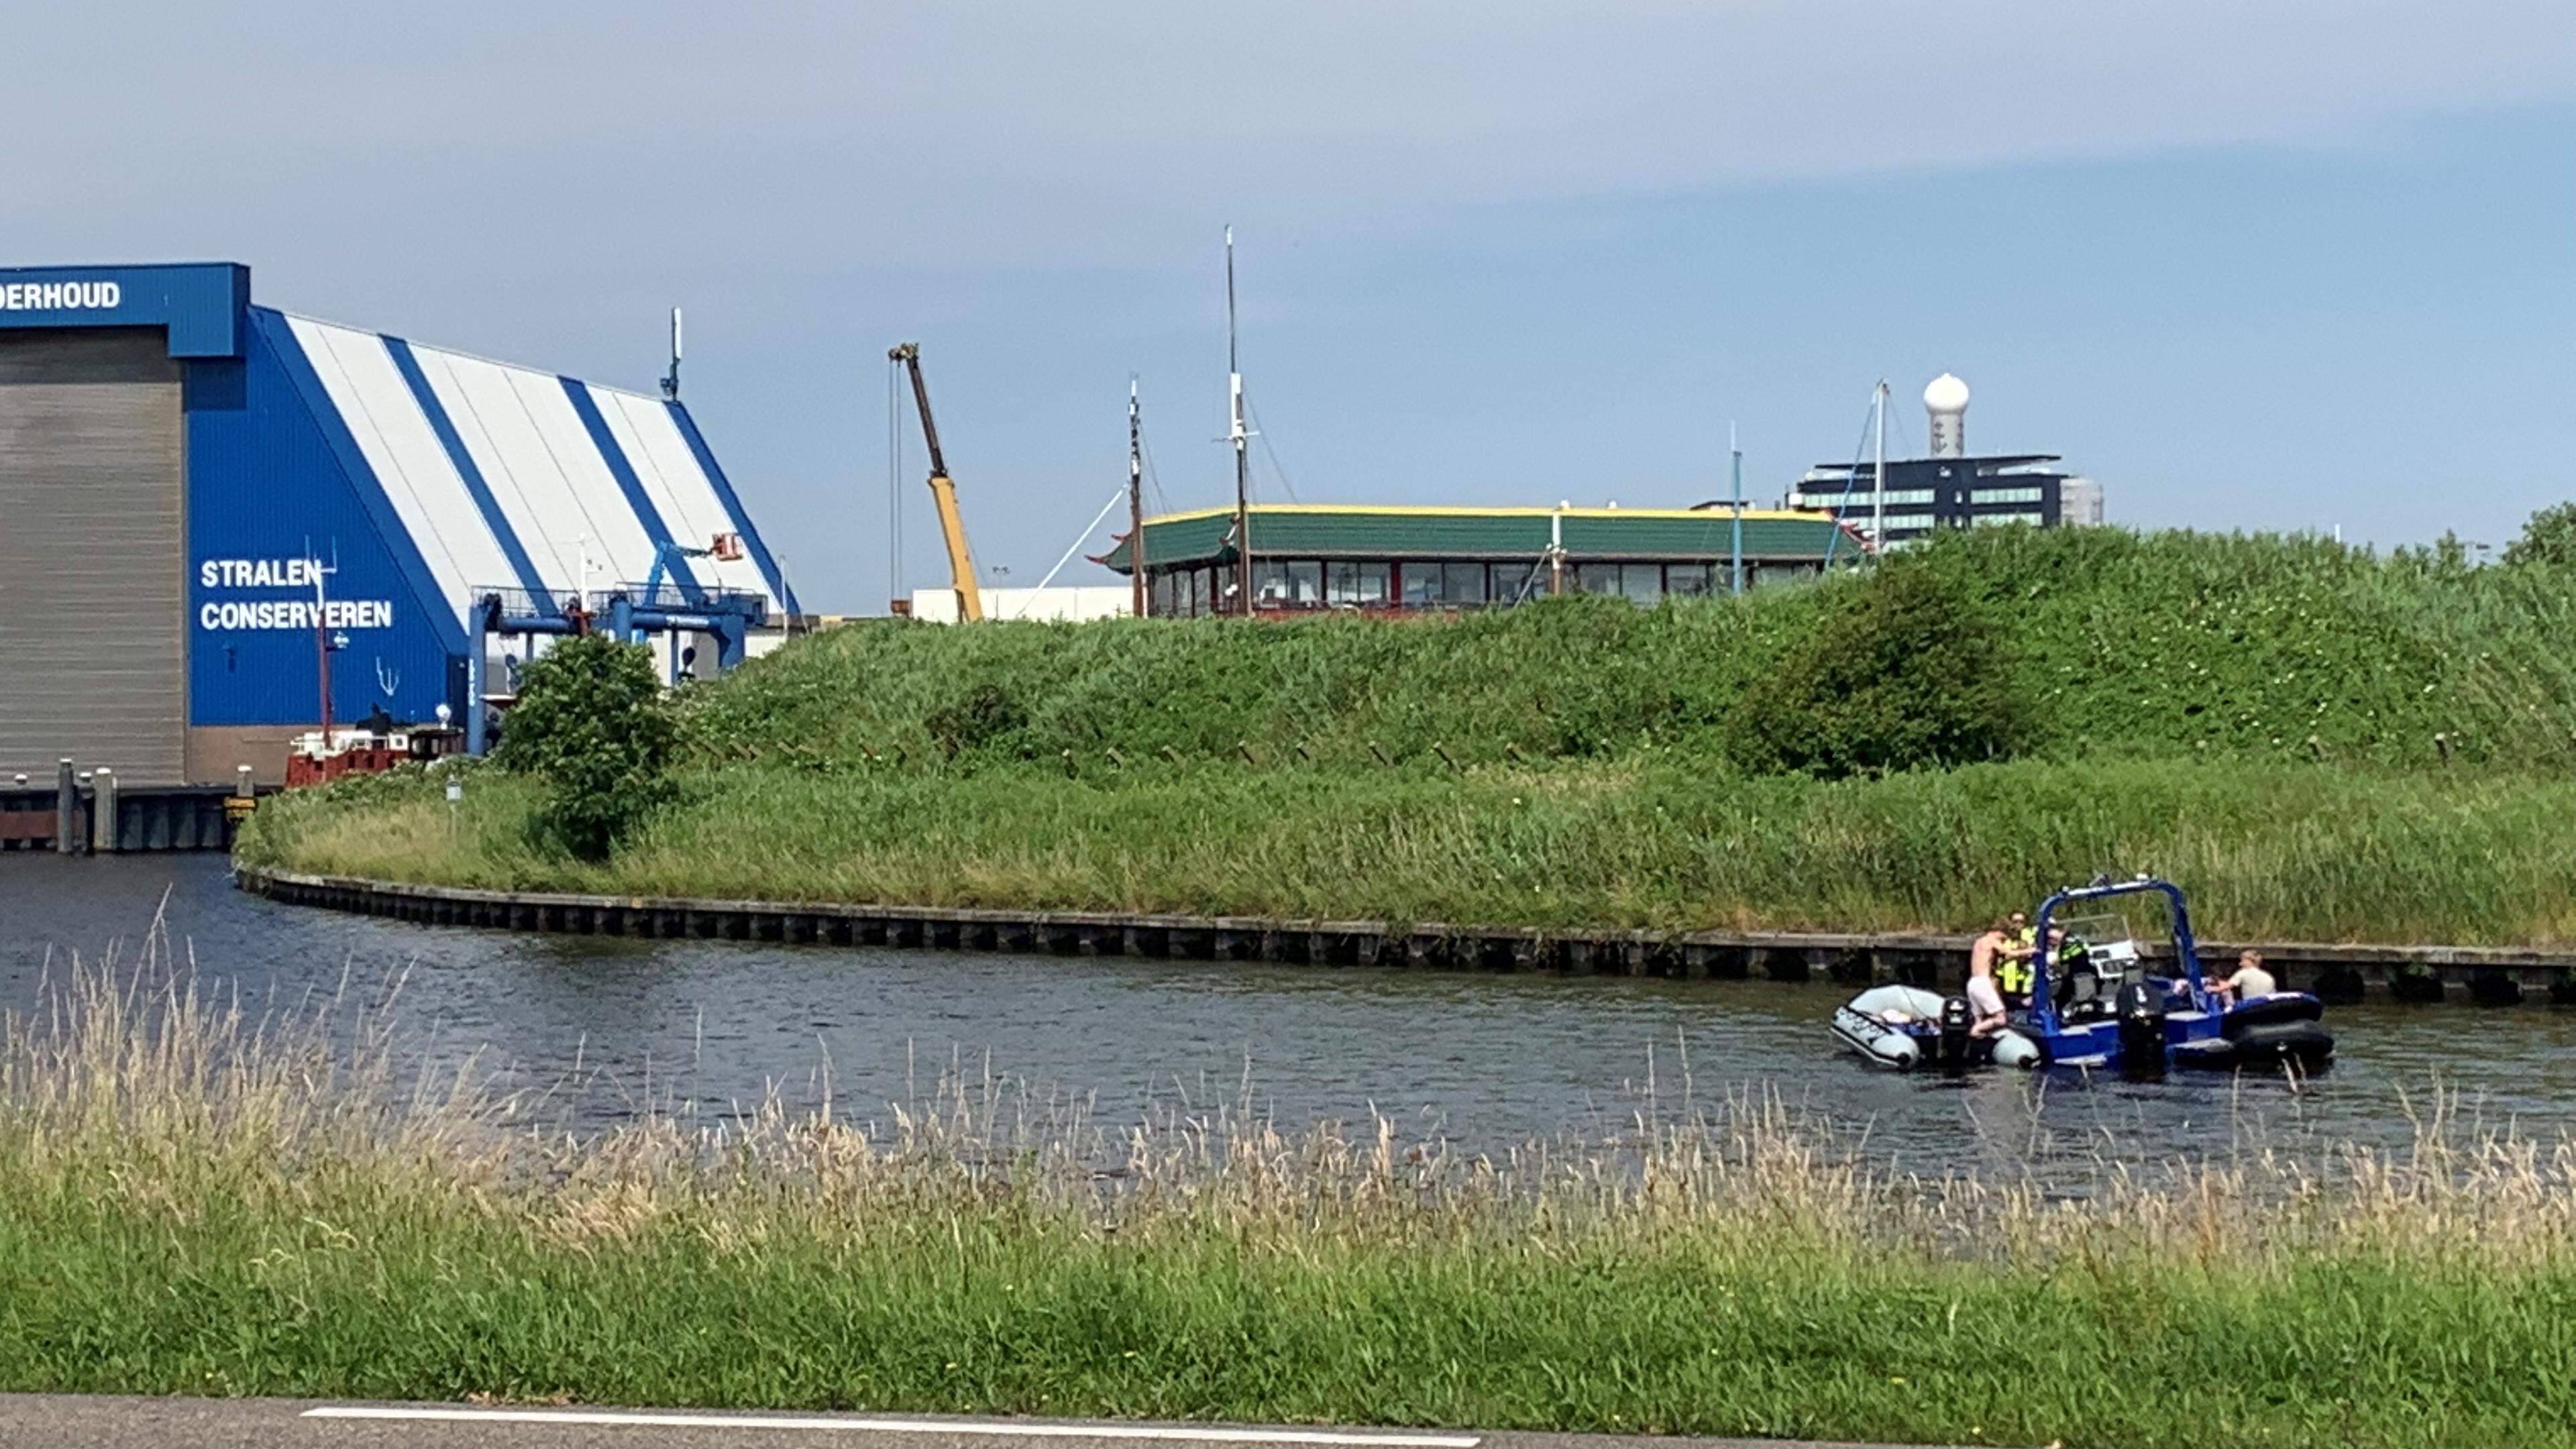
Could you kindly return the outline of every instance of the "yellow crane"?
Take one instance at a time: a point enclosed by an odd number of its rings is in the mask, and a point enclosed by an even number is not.
[[[919,346],[908,341],[889,350],[889,359],[906,367],[929,454],[929,481],[951,569],[951,586],[957,596],[961,621],[982,621],[984,613],[965,531],[956,501],[954,485],[946,469],[919,360]]]

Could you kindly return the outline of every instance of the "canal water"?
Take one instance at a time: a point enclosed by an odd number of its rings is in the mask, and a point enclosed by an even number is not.
[[[1987,1073],[1960,1081],[1874,1072],[1833,1048],[1823,1023],[1844,993],[1829,986],[1420,972],[525,935],[429,927],[281,905],[235,891],[219,856],[157,856],[75,860],[16,853],[0,859],[0,1009],[33,1006],[48,970],[119,947],[130,957],[158,911],[201,978],[262,1002],[399,979],[405,1049],[432,1066],[477,1054],[521,1083],[557,1084],[570,1112],[603,1123],[652,1103],[719,1111],[775,1090],[795,1103],[818,1101],[827,1069],[836,1108],[863,1120],[925,1093],[948,1071],[1024,1085],[1040,1099],[1084,1101],[1102,1122],[1245,1102],[1288,1126],[1385,1115],[1401,1134],[1482,1148],[1630,1130],[1637,1113],[1721,1107],[1731,1098],[1826,1117],[1909,1167],[2058,1176],[2105,1158],[2152,1162],[2206,1150],[2344,1139],[2404,1146],[2439,1088],[2467,1119],[2551,1138],[2576,1126],[2576,1011],[2372,1005],[2331,1010],[2340,1062],[2301,1088],[2275,1080],[2182,1077],[2159,1085]]]

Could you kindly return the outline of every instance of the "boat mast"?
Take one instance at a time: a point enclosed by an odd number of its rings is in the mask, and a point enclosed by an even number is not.
[[[1874,400],[1875,418],[1873,523],[1872,551],[1883,554],[1887,547],[1885,531],[1886,479],[1885,444],[1886,412],[1889,390],[1887,382],[1883,379],[1877,383]]]
[[[1129,431],[1129,474],[1128,493],[1131,527],[1129,538],[1132,613],[1140,618],[1146,616],[1150,607],[1141,496],[1142,465],[1139,403],[1137,379],[1131,374],[1130,402],[1128,411]]]
[[[1243,384],[1238,359],[1236,296],[1233,235],[1230,224],[1225,230],[1230,398],[1230,430],[1228,439],[1234,451],[1236,498],[1235,537],[1238,556],[1237,581],[1239,611],[1248,618],[1253,611],[1253,570],[1248,517],[1248,453]]]
[[[1736,423],[1730,421],[1731,496],[1733,516],[1731,534],[1731,594],[1740,595],[1744,590],[1742,456],[1737,439]]]

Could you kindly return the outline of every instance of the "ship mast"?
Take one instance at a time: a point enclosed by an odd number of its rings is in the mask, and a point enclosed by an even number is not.
[[[1887,479],[1885,453],[1886,411],[1889,395],[1889,384],[1882,378],[1875,389],[1875,424],[1872,543],[1873,551],[1883,555],[1887,548],[1885,517]]]
[[[1248,618],[1253,612],[1253,569],[1248,510],[1248,433],[1246,427],[1243,383],[1239,365],[1233,230],[1228,226],[1225,231],[1230,403],[1230,430],[1228,438],[1234,452],[1236,502],[1234,531],[1238,557],[1237,578],[1238,610]]]
[[[1139,618],[1149,613],[1149,594],[1141,496],[1142,466],[1140,418],[1137,379],[1131,374],[1130,402],[1128,411],[1129,431],[1129,465],[1128,498],[1130,510],[1129,558],[1132,590],[1131,612]]]

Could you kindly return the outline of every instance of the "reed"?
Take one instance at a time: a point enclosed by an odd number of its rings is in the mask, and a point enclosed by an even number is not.
[[[309,1395],[1111,1415],[2085,1445],[2565,1445],[2576,1441],[2576,1199],[2570,1143],[2472,1132],[2437,1111],[2409,1153],[2326,1146],[2101,1173],[2084,1193],[2045,1195],[2024,1181],[1909,1175],[1759,1096],[1642,1104],[1623,1132],[1485,1156],[1400,1137],[1386,1120],[1292,1130],[1241,1110],[1101,1122],[1077,1104],[974,1079],[872,1115],[771,1100],[716,1118],[659,1112],[590,1134],[567,1130],[557,1096],[500,1093],[472,1070],[406,1077],[399,1015],[369,993],[253,1014],[187,973],[161,943],[131,963],[70,969],[42,1011],[8,1020],[0,1067],[0,1388],[53,1391]]]
[[[744,765],[689,773],[679,803],[603,865],[582,865],[530,847],[528,786],[478,771],[452,819],[434,781],[418,776],[269,800],[236,851],[244,862],[334,874],[499,888],[1037,909],[1114,910],[1573,928],[1963,929],[2097,872],[2157,871],[2188,885],[2201,932],[2219,938],[2545,945],[2576,941],[2576,782],[2517,774],[2359,771],[2294,760],[2030,760],[1850,781],[1734,776],[1671,755],[1477,768],[1463,775],[1430,764],[1378,770],[1159,761],[1072,778],[1041,770],[843,775]]]

